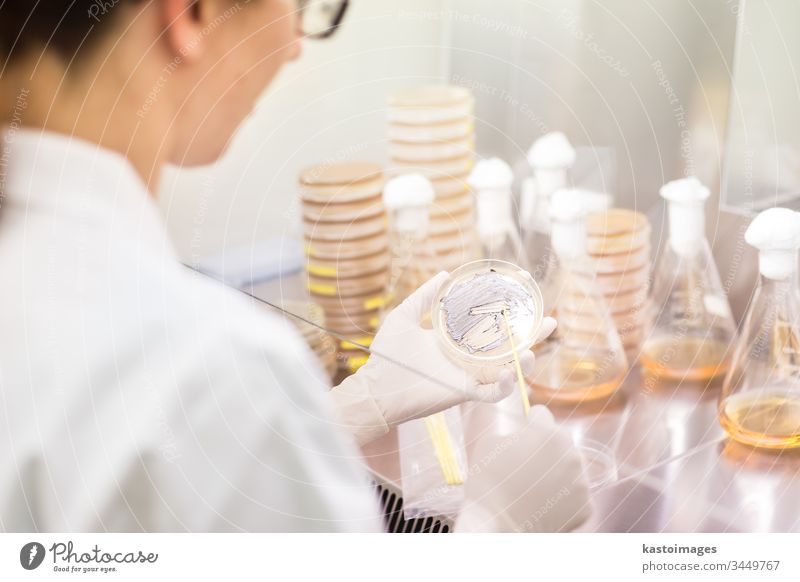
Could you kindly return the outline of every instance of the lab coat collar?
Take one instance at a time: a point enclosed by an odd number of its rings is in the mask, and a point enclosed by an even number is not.
[[[33,129],[17,129],[8,127],[3,129],[0,145],[0,193],[2,205],[19,208],[28,213],[45,213],[54,218],[80,220],[82,225],[95,225],[107,232],[110,228],[120,237],[132,237],[139,245],[163,253],[175,255],[160,213],[154,200],[144,183],[124,156],[95,144],[71,136]]]

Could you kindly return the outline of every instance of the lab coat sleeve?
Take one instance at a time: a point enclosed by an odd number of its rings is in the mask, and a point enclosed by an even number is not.
[[[372,484],[349,435],[338,427],[326,387],[313,357],[302,342],[286,334],[278,349],[255,340],[215,342],[206,357],[192,360],[205,362],[192,375],[180,397],[185,413],[169,419],[177,434],[169,463],[160,462],[160,483],[166,484],[168,511],[161,514],[162,522],[154,529],[170,531],[184,529],[192,531],[372,532],[381,530],[378,506]]]
[[[384,416],[371,393],[367,379],[362,375],[356,374],[347,378],[331,392],[339,421],[355,438],[358,445],[363,445],[384,435],[390,430]]]

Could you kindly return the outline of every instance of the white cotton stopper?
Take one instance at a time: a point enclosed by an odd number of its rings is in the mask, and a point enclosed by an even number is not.
[[[533,169],[536,183],[537,193],[540,199],[540,205],[547,213],[547,200],[552,193],[559,189],[567,187],[567,170],[574,164],[576,156],[575,151],[564,134],[560,132],[551,132],[536,140],[529,150],[527,158],[529,163]]]
[[[698,250],[705,239],[705,203],[711,192],[695,176],[667,182],[660,190],[660,194],[668,203],[669,241],[671,248],[678,254],[682,256],[691,256]]]
[[[523,231],[529,231],[535,228],[534,222],[536,218],[535,214],[537,202],[537,191],[535,178],[531,176],[524,179],[521,184],[520,207],[520,226]]]
[[[528,160],[531,166],[534,170],[545,169],[566,169],[572,166],[575,162],[576,154],[574,149],[566,137],[562,132],[552,132],[543,136],[536,140],[529,150],[528,155]]]
[[[604,212],[610,209],[613,203],[612,196],[607,193],[599,191],[587,189],[573,189],[574,194],[580,201],[580,205],[585,215],[596,213]]]
[[[483,159],[476,164],[469,177],[468,182],[475,190],[488,189],[510,189],[514,179],[513,171],[508,163],[499,158]]]
[[[481,236],[489,236],[503,232],[513,227],[513,215],[511,187],[514,177],[511,167],[505,162],[498,158],[491,158],[477,163],[468,180],[476,195],[478,218],[478,231]]]
[[[800,216],[797,212],[784,208],[772,208],[759,213],[749,226],[745,234],[745,242],[759,250],[759,271],[765,277],[778,280],[788,278],[794,274],[797,268],[797,253],[800,246]]]
[[[541,200],[547,201],[552,193],[567,186],[567,172],[565,168],[545,168],[543,169],[536,169],[534,173],[536,184],[537,192]]]
[[[580,197],[572,189],[561,189],[553,194],[550,201],[551,235],[552,246],[558,256],[564,259],[577,258],[585,255],[587,242],[586,236],[585,219],[586,212],[581,203]]]
[[[392,213],[394,221],[393,225],[396,230],[405,232],[427,229],[429,221],[429,208],[435,197],[435,192],[433,186],[429,180],[420,174],[404,174],[389,180],[384,187],[383,198],[385,206]]]

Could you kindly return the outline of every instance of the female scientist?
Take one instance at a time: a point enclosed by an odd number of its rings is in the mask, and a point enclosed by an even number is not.
[[[388,318],[373,347],[393,362],[373,356],[360,372],[330,392],[311,353],[285,321],[255,310],[243,297],[180,266],[153,199],[164,163],[193,166],[217,161],[261,93],[283,64],[299,56],[301,36],[328,36],[338,27],[347,1],[233,0],[6,0],[0,4],[2,156],[0,160],[0,416],[0,531],[375,531],[381,528],[378,509],[355,447],[385,433],[390,426],[471,400],[497,401],[513,391],[513,376],[471,378],[442,356],[431,335],[418,324],[441,278],[430,281]],[[474,479],[464,529],[569,529],[584,520],[586,496],[575,451],[544,409],[538,409],[505,458],[521,471],[506,471],[491,463]],[[530,516],[566,484],[573,493],[531,526]],[[513,505],[523,526],[499,517]],[[409,371],[406,365],[422,371],[432,382]]]

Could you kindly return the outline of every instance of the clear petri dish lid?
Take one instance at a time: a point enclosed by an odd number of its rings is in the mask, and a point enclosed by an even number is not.
[[[596,441],[583,439],[575,443],[581,458],[583,473],[591,491],[595,491],[617,481],[619,477],[617,464],[613,453],[611,449],[603,444]]]
[[[452,85],[424,85],[397,91],[389,98],[389,107],[412,107],[435,106],[444,107],[463,102],[473,100],[471,90],[460,86]]]
[[[434,330],[448,354],[455,359],[468,364],[483,365],[495,363],[502,366],[514,359],[514,350],[520,353],[533,345],[539,332],[543,317],[543,300],[540,290],[529,273],[516,265],[507,262],[494,260],[481,260],[468,263],[455,270],[437,292],[432,307],[432,321]]]

